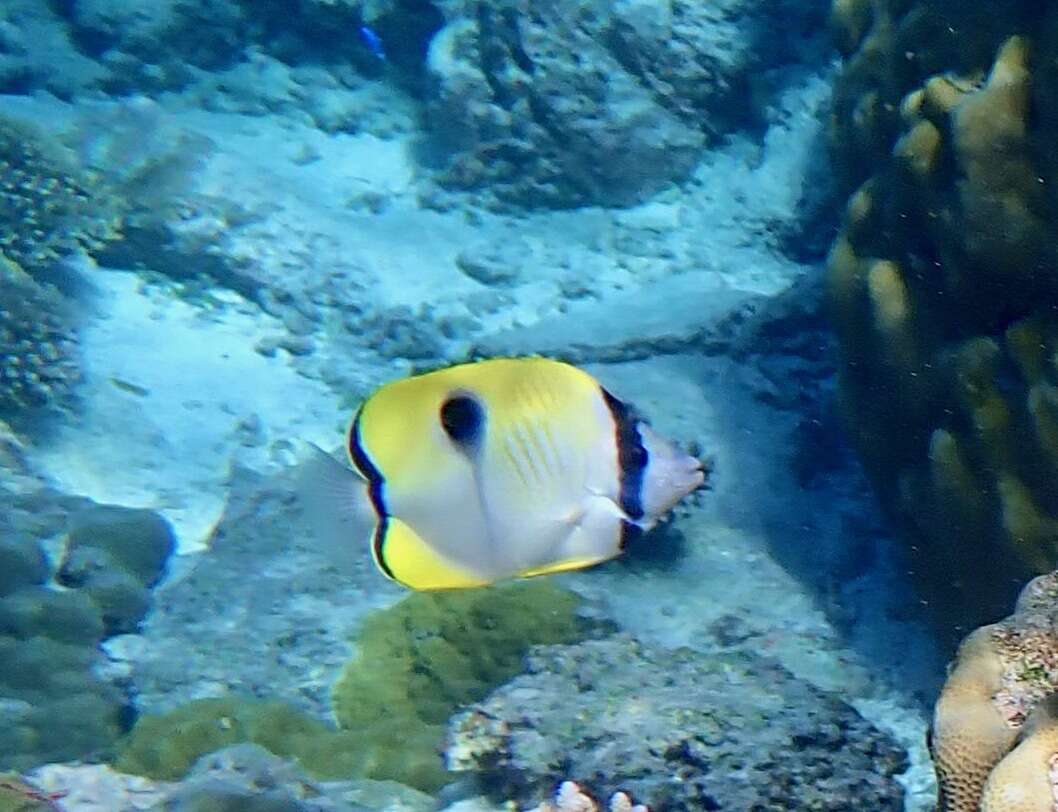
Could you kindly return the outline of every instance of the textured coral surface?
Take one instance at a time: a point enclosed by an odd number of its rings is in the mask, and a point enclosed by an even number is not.
[[[1020,596],[1015,613],[1001,622],[978,629],[964,641],[935,710],[931,746],[939,780],[940,812],[1052,812],[1058,795],[1058,647],[1058,571],[1031,580]]]

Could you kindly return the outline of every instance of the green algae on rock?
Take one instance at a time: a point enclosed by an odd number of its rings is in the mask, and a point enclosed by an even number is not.
[[[333,706],[340,726],[374,742],[370,770],[365,777],[396,779],[421,789],[437,788],[447,780],[439,755],[444,723],[459,708],[483,698],[489,691],[519,673],[531,645],[570,642],[585,636],[584,627],[577,617],[578,597],[548,581],[537,580],[478,590],[411,594],[399,603],[366,619],[358,639],[358,652],[333,689]]]
[[[357,639],[359,651],[333,689],[333,703],[338,730],[282,702],[234,696],[195,700],[167,714],[142,716],[120,748],[117,769],[156,778],[181,779],[198,758],[226,746],[244,742],[257,744],[280,756],[291,758],[317,778],[365,778],[396,781],[430,793],[451,780],[440,759],[445,723],[456,710],[486,696],[489,691],[519,673],[531,645],[572,642],[586,636],[586,625],[576,617],[579,600],[574,594],[543,580],[477,590],[412,594],[400,602],[368,617]]]
[[[250,743],[259,745],[279,756],[298,758],[307,750],[306,739],[335,734],[323,723],[282,702],[235,696],[195,700],[167,714],[141,716],[122,745],[114,765],[121,771],[157,779],[174,780],[182,778],[200,757],[233,744]]]

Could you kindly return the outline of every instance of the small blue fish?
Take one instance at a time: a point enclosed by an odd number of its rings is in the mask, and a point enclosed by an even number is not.
[[[373,29],[366,25],[359,26],[359,32],[364,43],[368,50],[377,58],[381,61],[386,61],[386,55],[383,43],[381,38]]]

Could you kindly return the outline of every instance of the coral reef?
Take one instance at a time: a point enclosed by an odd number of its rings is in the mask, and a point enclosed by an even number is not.
[[[1023,589],[1013,614],[1000,622],[977,629],[963,643],[935,709],[931,738],[931,748],[939,780],[940,812],[1050,812],[1058,795],[1058,635],[1058,571],[1035,578]]]
[[[1058,279],[1055,275],[1058,166],[1048,148],[1058,134],[1055,95],[1058,11],[1046,4],[1005,2],[987,7],[943,0],[900,1],[835,0],[832,21],[848,58],[836,87],[831,129],[839,176],[850,194],[843,229],[829,256],[829,299],[843,358],[839,396],[844,415],[888,512],[895,518],[913,554],[913,567],[941,619],[959,635],[1003,611],[1028,576],[1050,570],[1058,560],[1058,450],[1054,434],[1058,370],[1054,363]]]
[[[6,0],[0,7],[0,92],[7,94],[27,93],[36,90],[43,90],[59,98],[69,99],[96,87],[106,71],[103,67],[78,49],[73,41],[72,34],[56,12],[53,4],[41,3],[36,0]]]
[[[42,277],[57,260],[77,250],[97,247],[112,234],[116,213],[108,196],[92,188],[93,179],[78,168],[60,147],[35,128],[11,118],[0,116],[0,352],[6,360],[0,372],[0,412],[11,417],[44,407],[59,408],[66,404],[80,377],[73,312],[63,295]]]
[[[196,77],[196,69],[215,70],[228,66],[239,58],[247,24],[237,4],[229,0],[201,3],[164,0],[127,6],[102,0],[79,0],[75,3],[58,4],[83,51],[98,60],[107,71],[98,82],[105,91],[116,94],[179,89]]]
[[[33,126],[6,116],[0,116],[0,224],[0,255],[32,274],[45,270],[58,259],[76,250],[97,247],[113,234],[117,213],[108,199],[95,185],[97,179],[85,173],[61,147]]]
[[[122,690],[96,676],[103,661],[98,645],[109,635],[105,612],[89,590],[55,588],[48,583],[54,574],[36,537],[60,530],[67,520],[61,516],[49,518],[49,512],[78,513],[79,504],[41,495],[16,499],[3,505],[5,536],[0,542],[0,705],[5,720],[0,732],[0,769],[26,770],[43,762],[95,757],[105,754],[125,728],[129,710]],[[146,540],[119,523],[113,529],[123,543],[133,546]],[[91,531],[102,547],[107,545],[108,524],[97,515]],[[158,517],[148,514],[156,528],[165,524]],[[43,532],[34,530],[33,523],[51,525]],[[75,520],[71,536],[76,536],[79,529]],[[94,510],[103,513],[113,510],[96,506]]]
[[[10,261],[0,255],[0,354],[6,360],[0,368],[0,413],[9,417],[19,417],[34,409],[59,408],[68,403],[81,376],[74,321],[69,303],[54,287],[39,283]]]
[[[599,807],[595,801],[574,782],[565,780],[559,787],[552,800],[541,803],[531,812],[598,812]],[[611,812],[649,812],[649,808],[642,804],[632,804],[631,800],[625,792],[617,792],[611,798],[607,808]]]
[[[768,809],[847,810],[850,797],[871,810],[902,810],[903,790],[893,777],[905,766],[903,751],[847,705],[801,681],[770,660],[739,652],[704,655],[685,649],[672,651],[649,647],[623,635],[569,646],[538,647],[528,656],[528,671],[451,720],[445,755],[450,769],[476,771],[498,799],[513,793],[522,804],[541,802],[565,775],[590,777],[593,789],[604,796],[624,790],[660,809]]]

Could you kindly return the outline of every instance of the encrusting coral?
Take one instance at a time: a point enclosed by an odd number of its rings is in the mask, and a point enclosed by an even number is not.
[[[15,523],[1,523],[5,532],[0,535],[0,704],[3,708],[3,722],[0,726],[0,769],[28,770],[44,762],[91,758],[106,754],[125,728],[128,714],[123,691],[96,675],[102,660],[99,643],[114,632],[107,623],[107,610],[90,589],[57,589],[49,583],[54,574],[40,544]],[[73,520],[70,537],[88,531],[97,545],[106,548],[138,548],[138,561],[151,563],[150,571],[140,570],[150,584],[163,572],[171,547],[172,534],[164,520],[149,511],[126,511],[120,508],[93,506],[80,515],[92,516],[92,522]],[[110,561],[95,573],[101,579],[115,565]],[[136,514],[138,526],[118,520]],[[153,533],[142,532],[149,525]]]
[[[830,128],[838,178],[849,194],[843,228],[831,251],[828,274],[830,307],[842,354],[839,394],[842,413],[882,501],[906,540],[912,566],[927,597],[954,636],[1003,612],[1027,578],[1058,566],[1058,246],[1058,153],[1042,146],[1058,140],[1058,6],[1009,0],[984,5],[943,0],[834,0],[831,21],[847,61],[835,89]]]
[[[1002,621],[976,630],[964,641],[935,710],[930,742],[940,789],[940,812],[1051,812],[1058,807],[1058,570],[1033,580],[1024,588],[1014,613]]]

